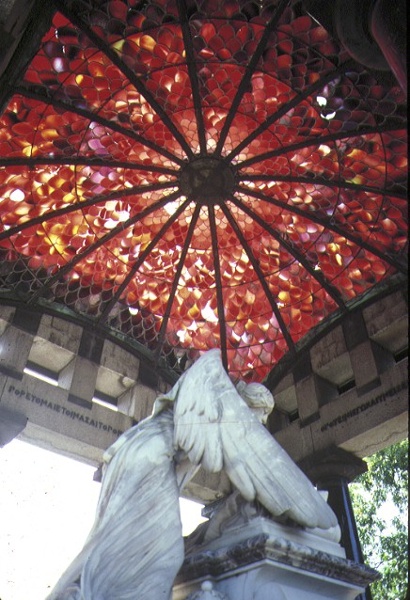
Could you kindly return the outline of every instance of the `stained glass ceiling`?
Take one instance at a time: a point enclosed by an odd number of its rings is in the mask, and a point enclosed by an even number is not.
[[[17,298],[32,306],[62,306],[99,328],[119,333],[148,352],[154,362],[177,367],[208,349],[221,346],[223,359],[232,376],[261,381],[285,355],[292,354],[310,331],[398,272],[406,272],[407,214],[407,162],[405,97],[396,82],[361,66],[298,3],[287,1],[251,2],[240,0],[56,1],[50,27],[10,88],[0,122],[0,288],[4,296]]]

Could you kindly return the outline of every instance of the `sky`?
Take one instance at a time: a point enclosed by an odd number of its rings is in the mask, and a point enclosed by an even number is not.
[[[44,600],[64,570],[81,549],[93,522],[101,484],[93,481],[94,467],[82,463],[18,440],[14,440],[0,450],[0,600]],[[200,515],[201,505],[182,499],[183,534],[187,534],[202,520]]]

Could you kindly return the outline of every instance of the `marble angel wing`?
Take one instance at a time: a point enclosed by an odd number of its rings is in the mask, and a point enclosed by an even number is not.
[[[259,500],[271,514],[288,516],[301,525],[311,528],[330,529],[338,524],[333,512],[316,489],[264,427],[244,400],[247,387],[252,394],[271,394],[264,386],[256,384],[244,385],[240,395],[223,368],[219,350],[211,350],[202,356],[180,379],[166,398],[174,401],[174,445],[183,450],[194,465],[201,465],[206,471],[215,472],[225,470],[230,480],[247,501]],[[264,404],[256,399],[256,406]]]

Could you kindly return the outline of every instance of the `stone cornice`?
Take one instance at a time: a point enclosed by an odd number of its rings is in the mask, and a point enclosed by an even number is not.
[[[273,538],[266,533],[261,533],[245,540],[220,549],[203,550],[186,558],[175,583],[207,577],[219,577],[225,574],[262,561],[280,563],[292,567],[315,573],[320,576],[344,581],[364,588],[380,576],[378,572],[366,566],[331,554],[290,541],[283,537]]]

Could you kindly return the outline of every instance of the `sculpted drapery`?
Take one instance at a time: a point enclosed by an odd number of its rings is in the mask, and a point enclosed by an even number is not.
[[[57,583],[47,600],[161,600],[170,600],[173,582],[183,562],[184,548],[179,510],[179,497],[181,490],[200,466],[211,472],[225,471],[233,485],[247,501],[257,500],[274,516],[287,517],[303,527],[331,530],[338,526],[336,517],[322,497],[262,424],[273,407],[273,395],[262,385],[241,383],[235,387],[224,370],[218,350],[211,350],[202,356],[179,380],[170,392],[156,399],[152,415],[123,434],[104,454],[104,469],[101,492],[94,525],[82,550]]]

